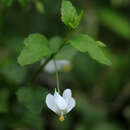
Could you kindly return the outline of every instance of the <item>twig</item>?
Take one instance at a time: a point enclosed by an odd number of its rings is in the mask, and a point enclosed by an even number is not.
[[[50,60],[52,60],[57,53],[66,45],[67,45],[66,42],[67,41],[69,37],[71,32],[67,33],[67,36],[66,36],[58,50],[50,55],[50,57],[48,57],[46,61],[41,65],[39,69],[34,75],[30,81],[29,84],[32,84],[33,82],[44,68]]]

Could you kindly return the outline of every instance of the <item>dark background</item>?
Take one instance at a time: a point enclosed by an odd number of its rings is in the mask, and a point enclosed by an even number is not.
[[[73,0],[72,3],[79,9],[84,9],[84,14],[80,25],[75,34],[86,33],[94,38],[103,42],[108,46],[104,51],[114,64],[110,67],[100,64],[90,58],[87,54],[77,53],[72,60],[72,70],[69,72],[60,73],[61,87],[63,91],[66,87],[72,89],[73,96],[76,100],[76,107],[66,117],[63,123],[59,122],[58,117],[46,107],[44,98],[43,100],[43,108],[40,115],[34,115],[26,109],[24,105],[19,102],[16,94],[19,88],[21,88],[38,68],[39,64],[37,63],[33,65],[22,67],[17,63],[17,59],[23,46],[24,37],[25,38],[31,33],[40,33],[45,35],[49,40],[53,37],[63,38],[65,36],[67,29],[60,19],[60,12],[61,0],[41,0],[39,5],[37,0],[32,1],[30,0],[0,0],[0,130],[61,130],[59,129],[66,130],[130,130],[130,59],[129,61],[130,54],[130,0]],[[47,74],[49,73],[42,72],[33,85],[41,86],[45,89],[46,93],[53,92],[56,85],[55,75]]]

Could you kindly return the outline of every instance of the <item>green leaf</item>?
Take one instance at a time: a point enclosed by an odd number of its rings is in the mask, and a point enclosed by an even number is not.
[[[56,36],[52,37],[49,41],[50,45],[50,47],[53,51],[57,51],[59,48],[61,44],[63,39],[62,38],[58,36]]]
[[[97,43],[99,47],[106,47],[106,43],[105,45],[104,43],[100,41],[96,41],[96,43]]]
[[[27,86],[29,87],[24,87],[19,89],[17,92],[18,101],[22,104],[24,104],[29,110],[30,111],[33,113],[38,113],[36,114],[40,113],[43,107],[45,101],[46,93],[47,95],[47,90],[44,89],[38,86],[33,87]]]
[[[57,54],[55,57],[57,59],[62,59],[63,60],[64,59],[69,60],[73,60],[73,59],[77,53],[77,50],[71,46],[64,46]]]
[[[18,58],[18,63],[23,66],[23,65],[32,64],[40,60],[45,56],[49,55],[51,52],[50,48],[49,47],[49,43],[47,39],[43,35],[39,34],[32,34],[27,38],[26,38],[24,42],[25,46],[22,51],[19,57]]]
[[[79,36],[73,40],[71,40],[69,41],[73,47],[77,49],[82,52],[88,52],[89,55],[94,59],[103,64],[110,65],[112,64],[110,60],[105,56],[101,49],[98,45],[94,39],[87,35],[81,35]]]
[[[55,59],[57,59],[64,60],[62,59],[67,60],[72,60],[76,54],[77,52],[78,51],[71,46],[65,46],[59,51],[58,52],[55,57]],[[50,45],[50,47],[53,51],[57,51],[62,43],[63,38],[62,40],[62,38],[58,36],[56,36],[52,37],[49,41]]]
[[[77,12],[75,7],[74,7],[70,1],[63,1],[65,0],[62,1],[61,14],[61,18],[63,23],[68,26],[74,29],[77,28],[77,27],[79,24],[83,14],[83,11],[81,11],[78,15],[78,12]]]

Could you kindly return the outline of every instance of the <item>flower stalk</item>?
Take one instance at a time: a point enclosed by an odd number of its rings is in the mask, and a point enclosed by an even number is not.
[[[30,81],[29,84],[33,84],[31,83],[36,79],[39,74],[44,68],[50,60],[52,60],[59,51],[66,45],[68,45],[66,43],[71,35],[72,31],[73,30],[69,30],[66,36],[62,42],[62,43],[58,50],[50,55],[51,56],[47,58],[45,62],[41,65],[39,69],[34,75]]]
[[[59,81],[59,77],[57,68],[55,58],[54,61],[56,73],[56,77],[57,85],[57,90],[60,95],[60,88]]]

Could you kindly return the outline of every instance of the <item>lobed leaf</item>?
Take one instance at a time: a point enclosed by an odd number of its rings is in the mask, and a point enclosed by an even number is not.
[[[79,35],[78,37],[73,40],[71,40],[69,41],[72,46],[82,52],[88,52],[89,55],[94,59],[103,64],[110,65],[112,64],[110,60],[105,56],[103,52],[94,39],[87,35]]]
[[[32,64],[40,60],[45,56],[49,55],[51,53],[51,49],[49,47],[49,43],[45,36],[44,36],[40,34],[33,34],[29,35],[29,37],[25,39],[24,43],[25,45],[19,57],[18,58],[18,63],[23,66],[24,65]]]

